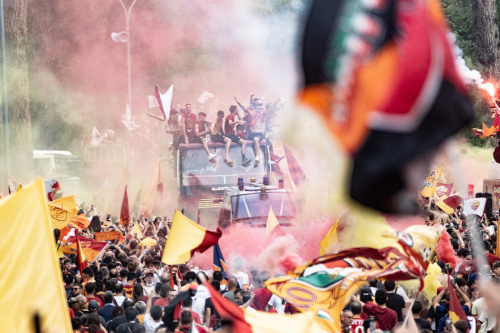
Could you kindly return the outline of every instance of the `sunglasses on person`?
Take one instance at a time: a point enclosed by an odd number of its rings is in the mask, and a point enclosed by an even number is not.
[[[77,287],[75,288],[71,289],[74,291],[81,289]]]

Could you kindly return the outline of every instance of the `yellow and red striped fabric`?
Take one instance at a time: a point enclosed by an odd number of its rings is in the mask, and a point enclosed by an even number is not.
[[[222,233],[219,227],[217,231],[210,231],[204,228],[190,220],[177,210],[172,221],[172,226],[167,240],[162,258],[163,263],[171,265],[181,264],[187,262],[196,251],[202,253],[212,246],[216,244],[222,235]]]

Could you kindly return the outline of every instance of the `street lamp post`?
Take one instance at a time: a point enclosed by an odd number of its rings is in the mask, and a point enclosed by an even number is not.
[[[111,33],[111,37],[114,42],[122,42],[127,43],[127,60],[128,82],[128,102],[130,110],[132,109],[132,99],[131,76],[131,67],[130,44],[130,14],[133,7],[137,0],[134,0],[128,9],[123,2],[123,0],[118,0],[123,7],[126,19],[126,30],[119,33]]]
[[[4,11],[4,7],[3,0],[0,0],[0,27],[1,31],[0,35],[1,53],[1,60],[2,82],[2,93],[3,115],[4,148],[5,175],[5,179],[7,187],[7,195],[8,193],[8,186],[10,167],[10,144],[9,125],[7,93],[7,67],[6,63],[7,61],[6,57],[5,36]]]

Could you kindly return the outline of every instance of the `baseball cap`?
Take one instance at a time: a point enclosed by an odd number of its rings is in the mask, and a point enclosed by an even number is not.
[[[372,293],[370,288],[368,287],[364,287],[363,289],[362,287],[360,294],[363,295],[368,296],[372,296]]]
[[[88,303],[88,307],[89,311],[93,311],[98,309],[99,305],[98,307],[98,302],[96,300],[92,300]]]
[[[151,272],[149,272],[145,275],[146,277],[150,275],[154,277],[154,274]]]

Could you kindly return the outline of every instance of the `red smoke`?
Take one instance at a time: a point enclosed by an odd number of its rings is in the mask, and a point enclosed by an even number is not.
[[[245,270],[249,273],[251,266],[258,266],[259,270],[268,270],[271,274],[286,273],[297,266],[315,258],[319,256],[319,243],[333,224],[331,221],[323,222],[312,222],[309,224],[301,224],[297,221],[297,225],[291,228],[283,227],[287,235],[282,237],[277,237],[269,245],[265,233],[265,228],[248,228],[238,227],[225,229],[223,235],[219,241],[222,252],[228,266],[230,272],[234,264],[234,260],[239,257],[245,259]],[[206,270],[212,269],[213,255],[213,251],[209,250],[202,254],[196,254],[189,263],[191,266]]]
[[[439,240],[436,250],[438,260],[443,262],[448,263],[454,268],[455,268],[457,258],[456,260],[454,249],[450,241],[450,238],[447,232],[443,232],[443,233]]]

